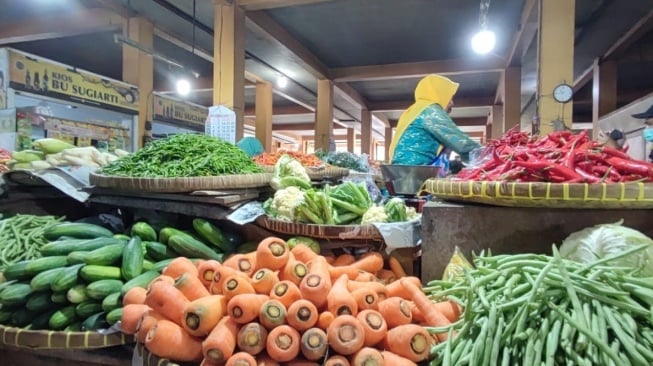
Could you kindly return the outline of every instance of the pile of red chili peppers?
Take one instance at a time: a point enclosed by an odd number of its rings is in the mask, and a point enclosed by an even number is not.
[[[548,182],[559,183],[586,183],[653,182],[653,164],[647,162],[634,160],[625,151],[601,145],[599,142],[590,140],[585,131],[575,135],[570,131],[557,131],[543,137],[532,137],[527,133],[512,128],[499,139],[488,142],[485,159],[482,159],[482,165],[463,169],[456,175],[456,179],[480,181]]]

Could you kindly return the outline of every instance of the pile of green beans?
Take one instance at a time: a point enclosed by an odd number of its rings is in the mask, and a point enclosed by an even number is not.
[[[102,174],[113,176],[142,177],[159,178],[214,176],[240,174],[259,173],[264,172],[245,152],[238,147],[221,139],[201,134],[179,134],[164,139],[153,141],[133,154],[121,158],[100,169]]]
[[[0,271],[6,266],[23,260],[27,260],[40,257],[39,248],[49,241],[42,236],[46,230],[64,219],[53,216],[17,215],[12,217],[0,220]]]
[[[481,256],[474,259],[476,268],[467,271],[463,277],[454,282],[442,281],[431,281],[424,291],[436,300],[452,299],[465,308],[460,320],[448,328],[428,328],[432,333],[449,332],[449,339],[433,347],[431,365],[613,365],[653,365],[653,278],[637,277],[637,270],[610,266],[609,261],[646,249],[645,245],[590,264],[582,264],[562,259],[554,246],[553,256],[529,254]]]

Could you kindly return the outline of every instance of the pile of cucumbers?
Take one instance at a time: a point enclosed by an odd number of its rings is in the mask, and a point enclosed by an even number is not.
[[[196,218],[193,222],[194,231],[183,231],[170,227],[162,228],[158,234],[155,229],[145,222],[138,222],[132,226],[129,235],[115,234],[101,226],[85,223],[60,223],[48,229],[44,234],[50,242],[40,248],[41,258],[23,261],[6,267],[3,273],[6,282],[0,283],[0,324],[36,330],[43,329],[62,331],[86,331],[106,328],[119,321],[122,315],[122,296],[130,289],[137,286],[146,287],[175,257],[182,256],[190,258],[223,260],[224,256],[237,250],[240,242],[236,236],[231,237],[206,220]]]

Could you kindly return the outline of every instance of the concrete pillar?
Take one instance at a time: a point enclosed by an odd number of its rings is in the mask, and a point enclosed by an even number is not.
[[[317,87],[318,87],[318,100],[316,113],[315,142],[315,151],[322,150],[328,152],[333,129],[333,85],[332,81],[325,79],[319,79]]]
[[[521,67],[510,67],[505,69],[503,74],[504,80],[503,85],[504,89],[503,98],[502,125],[503,125],[500,136],[504,132],[515,126],[520,124],[521,112]]]
[[[499,138],[505,132],[504,123],[508,122],[504,117],[505,106],[499,105],[493,105],[491,112],[491,119],[492,123],[490,131],[489,129],[490,134],[486,136],[486,140]]]
[[[368,154],[370,157],[372,154],[372,116],[370,111],[364,108],[361,113],[361,154]]]
[[[272,84],[268,82],[258,82],[256,85],[255,110],[255,133],[256,137],[263,145],[265,151],[270,152],[272,147],[272,127],[273,105],[273,93]]]
[[[393,136],[393,131],[392,127],[386,127],[385,130],[385,139],[384,143],[385,157],[384,161],[385,160],[389,162],[390,156],[389,158],[390,152],[390,146]]]
[[[356,132],[354,128],[348,128],[347,131],[347,151],[352,153],[354,152],[355,144],[355,138]]]
[[[601,63],[599,59],[595,59],[593,66],[593,75],[592,98],[593,107],[592,111],[593,133],[593,137],[597,139],[600,128],[598,122],[601,117],[617,109],[617,65],[615,61],[606,61]]]

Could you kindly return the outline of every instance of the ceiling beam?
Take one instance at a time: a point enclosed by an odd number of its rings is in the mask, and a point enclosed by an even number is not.
[[[293,6],[314,4],[328,1],[332,0],[239,0],[237,3],[247,11],[264,10],[283,7],[288,7]]]
[[[58,38],[86,34],[113,31],[122,31],[124,21],[123,17],[107,9],[101,8],[94,8],[92,9],[85,9],[54,16],[41,16],[14,22],[2,22],[0,25],[0,45],[4,45],[22,42],[28,42]]]
[[[273,131],[315,131],[315,123],[273,123],[272,127]]]
[[[577,92],[585,86],[593,77],[593,65],[590,65],[588,68],[583,71],[581,75],[580,75],[575,79],[572,88],[573,86],[573,92],[575,93]]]
[[[367,102],[363,96],[357,91],[347,83],[343,82],[334,83],[334,91],[346,99],[351,103],[357,106],[362,109],[367,109]]]
[[[347,139],[347,135],[336,135],[332,137],[335,139],[333,140],[340,141],[344,141]],[[302,140],[303,139],[305,141],[314,141],[314,136],[303,136]],[[356,136],[355,134],[355,139],[358,140],[362,137],[360,136],[362,135],[358,134]]]
[[[204,90],[213,88],[213,78],[204,76],[204,77],[189,79],[193,90]],[[161,92],[165,92],[177,90],[176,89],[175,81],[167,78],[159,83],[154,85],[154,91]]]
[[[537,0],[526,0],[523,4],[519,27],[515,35],[509,52],[507,58],[507,62],[508,66],[521,66],[522,58],[530,46],[537,32],[538,26],[536,21],[529,21],[530,16],[536,8]]]
[[[390,127],[390,122],[388,118],[383,114],[379,112],[372,112],[372,116],[380,120],[384,125],[385,128]]]
[[[457,118],[453,118],[453,120],[457,126],[485,126],[487,123],[487,117],[483,116],[484,117],[475,117]],[[389,121],[391,127],[396,129],[398,121],[399,120],[393,119]]]
[[[497,72],[502,70],[507,65],[503,58],[495,56],[490,56],[482,58],[458,59],[404,63],[334,68],[329,70],[329,74],[335,82],[349,81],[378,80],[421,77],[428,74],[433,74],[452,75]]]
[[[395,101],[379,101],[375,102],[369,101],[368,106],[369,110],[375,112],[402,111],[406,109],[415,102],[412,100],[397,100]],[[456,97],[454,100],[455,104],[454,109],[459,108],[482,107],[488,107],[494,104],[494,96],[489,96],[487,97]]]
[[[288,105],[286,106],[273,106],[273,115],[289,115],[308,114],[315,113],[299,105]],[[246,107],[244,113],[245,116],[251,117],[255,117],[255,109],[252,105],[252,107]]]

